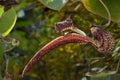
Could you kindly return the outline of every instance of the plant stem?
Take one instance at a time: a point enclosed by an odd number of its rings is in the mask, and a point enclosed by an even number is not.
[[[81,30],[76,27],[73,29],[71,30],[80,34],[80,35],[86,37],[87,36],[85,32]]]
[[[111,16],[110,12],[108,8],[102,0],[99,0],[100,2],[104,7],[105,8],[108,15],[108,21],[105,25],[105,26],[109,26],[111,22]]]

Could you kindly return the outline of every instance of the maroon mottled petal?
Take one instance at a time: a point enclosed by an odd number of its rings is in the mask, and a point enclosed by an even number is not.
[[[75,34],[70,34],[63,36],[61,36],[57,38],[50,42],[37,52],[33,57],[28,63],[25,67],[22,73],[22,76],[24,76],[36,62],[46,54],[55,48],[60,47],[58,46],[64,45],[70,43],[80,43],[89,44],[96,48],[100,53],[109,53],[113,50],[115,45],[115,41],[112,35],[111,35],[105,31],[101,29],[96,26],[91,25],[93,26],[91,26],[91,31],[93,35],[94,39],[96,42],[97,43],[92,42],[92,40],[88,39],[90,38],[80,36],[80,35],[73,33]],[[65,29],[64,27],[56,30],[59,32],[66,30],[67,30],[67,28]],[[61,24],[60,26],[56,25],[59,27],[65,23],[65,24],[67,23],[63,21],[62,23],[60,21],[59,24]],[[70,26],[69,24],[68,28]]]
[[[56,23],[55,29],[57,33],[63,32],[64,31],[73,29],[74,27],[72,19],[68,18],[66,20]]]
[[[92,33],[95,41],[96,41],[97,50],[101,53],[107,54],[105,53],[111,53],[113,50],[115,46],[115,41],[112,35],[105,31],[94,25],[92,25],[91,30]]]

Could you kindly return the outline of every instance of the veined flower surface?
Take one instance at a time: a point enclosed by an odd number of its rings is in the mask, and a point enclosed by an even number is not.
[[[71,33],[64,36],[61,36],[55,39],[47,44],[36,53],[33,57],[28,63],[25,67],[23,71],[22,75],[23,77],[25,73],[26,74],[32,66],[46,54],[56,48],[62,45],[64,45],[70,43],[75,43],[88,44],[92,46],[97,49],[100,53],[102,53],[106,55],[109,53],[111,53],[114,48],[115,44],[115,41],[112,35],[105,31],[99,28],[98,26],[93,25],[90,27],[91,31],[91,32],[93,36],[94,40],[90,40],[92,39],[87,36],[82,35],[74,33]],[[67,30],[71,30],[74,29],[73,22],[70,20],[64,20],[66,21],[58,22],[58,24],[56,24],[56,31],[58,32],[62,32]]]

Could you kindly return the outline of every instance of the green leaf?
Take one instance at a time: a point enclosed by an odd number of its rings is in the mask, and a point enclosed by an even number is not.
[[[3,57],[4,53],[4,48],[2,43],[0,41],[0,61]]]
[[[0,5],[0,18],[4,12],[4,7]]]
[[[61,10],[68,1],[69,0],[38,0],[47,7],[51,9],[58,10],[58,11]]]
[[[0,19],[0,34],[1,32],[3,37],[4,37],[8,35],[13,28],[16,22],[17,16],[15,10],[12,8],[10,9],[6,12],[4,13]]]
[[[82,0],[82,2],[87,10],[95,14],[103,17],[107,19],[108,19],[108,15],[106,11],[105,7],[103,7],[103,6],[100,2],[99,0],[91,0],[93,1],[89,0]],[[112,21],[116,22],[120,22],[120,0],[102,0],[109,10],[112,18]]]

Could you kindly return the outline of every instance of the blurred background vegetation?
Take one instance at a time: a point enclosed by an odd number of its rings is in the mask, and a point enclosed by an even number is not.
[[[69,0],[65,6],[59,11],[54,10],[49,8],[45,6],[38,0],[17,0],[18,4],[17,4],[13,6],[17,14],[17,20],[15,25],[10,34],[5,37],[0,38],[0,44],[1,50],[0,55],[1,53],[0,68],[0,80],[3,80],[3,78],[6,80],[87,80],[86,76],[95,75],[101,76],[102,75],[106,76],[106,75],[111,73],[108,71],[114,71],[114,72],[110,74],[115,74],[117,75],[116,71],[115,73],[117,66],[118,68],[117,72],[119,73],[119,61],[120,53],[119,55],[120,49],[120,28],[118,24],[114,22],[111,23],[110,26],[106,27],[102,26],[103,25],[108,21],[100,16],[95,15],[92,13],[88,12],[83,5],[79,0]],[[56,23],[65,19],[70,16],[71,16],[76,27],[86,32],[87,35],[92,36],[90,30],[89,25],[94,24],[101,25],[101,28],[107,31],[114,36],[114,37],[116,41],[116,45],[115,49],[112,54],[112,56],[108,56],[106,57],[103,55],[98,53],[95,49],[88,45],[82,46],[79,44],[68,44],[64,46],[62,46],[54,50],[47,55],[42,58],[38,63],[34,65],[28,73],[22,78],[21,79],[21,74],[24,67],[34,54],[46,44],[57,37],[61,35],[64,35],[64,33],[58,34],[56,33],[54,28],[55,24]],[[104,80],[102,79],[92,79],[91,77],[91,80]],[[4,50],[3,54],[2,56],[2,50]],[[99,71],[103,70],[99,73],[96,72]],[[113,80],[111,79],[105,79],[108,80]],[[7,75],[6,73],[7,70]],[[7,77],[6,79],[4,78]]]

